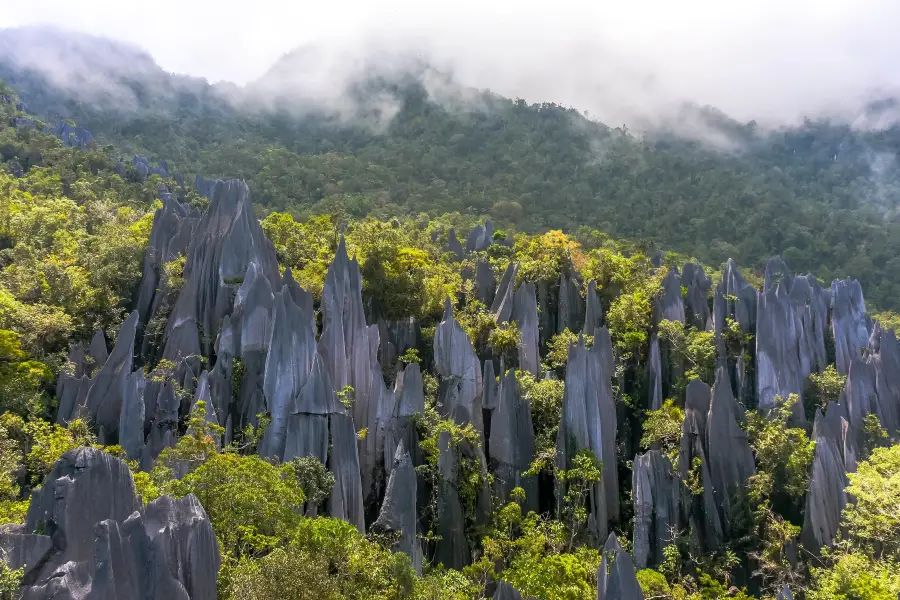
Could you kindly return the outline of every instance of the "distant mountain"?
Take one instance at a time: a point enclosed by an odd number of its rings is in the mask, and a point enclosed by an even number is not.
[[[329,211],[354,217],[457,212],[475,219],[491,215],[503,228],[526,231],[586,227],[691,254],[710,265],[729,259],[760,268],[771,255],[781,254],[799,271],[812,271],[826,280],[848,275],[860,278],[875,306],[900,308],[900,169],[900,128],[890,123],[898,102],[883,98],[860,111],[867,120],[852,124],[816,120],[775,131],[736,121],[712,107],[685,105],[677,117],[650,131],[634,132],[593,121],[575,109],[551,103],[532,104],[465,87],[424,60],[375,52],[369,55],[336,54],[306,46],[281,58],[258,80],[242,87],[165,73],[145,52],[114,42],[52,29],[0,31],[0,75],[18,91],[31,110],[46,116],[64,116],[91,130],[98,142],[115,144],[125,155],[134,153],[167,159],[178,171],[209,176],[246,178],[260,210],[287,210],[300,217]]]

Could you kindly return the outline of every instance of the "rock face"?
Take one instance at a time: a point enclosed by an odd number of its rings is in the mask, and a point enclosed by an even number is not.
[[[486,250],[491,245],[493,240],[494,228],[492,222],[489,220],[482,225],[475,226],[470,232],[466,244],[466,252],[481,252]]]
[[[712,286],[712,281],[705,273],[702,267],[698,264],[689,262],[684,265],[681,275],[681,286],[685,288],[686,292],[684,300],[685,315],[686,323],[700,330],[705,329],[710,317],[709,305],[707,299]]]
[[[491,600],[523,600],[523,598],[519,592],[513,586],[506,582],[501,581],[497,584],[497,588]]]
[[[632,480],[632,494],[635,519],[633,544],[634,564],[639,569],[657,565],[664,560],[663,549],[672,542],[672,531],[677,531],[679,522],[679,494],[678,483],[674,476],[672,466],[668,458],[656,450],[651,450],[642,455],[638,454],[633,461]]]
[[[802,395],[805,376],[801,371],[800,356],[800,343],[802,324],[797,322],[789,291],[790,284],[787,279],[783,279],[774,286],[759,293],[756,338],[758,391],[759,395],[759,408],[765,410],[773,408],[776,404],[776,396],[786,400],[791,394]],[[800,422],[805,421],[802,399],[793,406],[794,419]]]
[[[603,352],[604,344],[600,339],[609,337],[605,329],[597,329],[594,345],[590,350],[586,350],[583,338],[569,350],[562,418],[557,439],[557,460],[559,469],[569,469],[575,456],[582,451],[589,451],[605,465],[615,464],[615,449],[616,419],[610,383],[611,373]],[[602,469],[603,477],[590,491],[588,501],[591,518],[589,524],[590,532],[598,542],[606,537],[608,520],[618,516],[618,483],[615,469]],[[562,498],[566,491],[562,489],[557,492],[557,498]]]
[[[59,138],[62,142],[63,146],[85,150],[94,140],[91,132],[86,129],[61,120],[56,123],[53,127],[47,126],[46,132]]]
[[[822,412],[817,410],[813,428],[812,438],[816,444],[806,501],[801,539],[805,548],[811,552],[817,553],[823,547],[831,544],[839,529],[841,513],[847,503],[847,497],[844,489],[848,483],[841,448],[841,433],[823,417]],[[846,422],[839,416],[840,421]]]
[[[89,447],[66,452],[54,467],[41,488],[32,496],[25,527],[26,531],[43,530],[50,535],[18,534],[0,537],[0,544],[15,551],[10,553],[11,567],[27,565],[23,591],[25,598],[40,600],[54,598],[130,598],[160,600],[172,598],[214,600],[216,596],[216,578],[220,562],[218,545],[209,520],[196,498],[191,495],[177,500],[163,496],[142,509],[136,496],[131,473],[125,464],[101,451]]]
[[[483,432],[481,397],[482,392],[481,365],[473,349],[471,340],[453,316],[451,303],[447,298],[443,319],[436,328],[434,342],[434,359],[435,369],[441,378],[440,404],[439,409],[448,417],[452,418],[459,424],[472,423],[478,431]]]
[[[637,579],[635,568],[630,555],[624,551],[614,533],[609,536],[603,549],[603,558],[597,574],[598,584],[597,600],[643,600],[644,596]]]
[[[511,320],[514,306],[515,286],[515,281],[518,270],[518,263],[514,262],[510,262],[501,279],[496,292],[490,311],[496,318],[498,325]]]
[[[734,496],[742,491],[748,478],[755,474],[755,464],[746,433],[737,422],[743,419],[743,412],[734,399],[725,369],[721,366],[717,371],[706,425],[707,453],[710,475],[716,502],[726,533],[733,513],[732,505]]]
[[[573,272],[570,278],[563,272],[560,277],[556,332],[561,332],[566,329],[576,333],[580,327],[584,322],[585,305],[581,296],[580,283],[577,274]]]
[[[510,371],[500,381],[497,406],[492,415],[489,445],[489,457],[494,480],[494,497],[504,504],[510,500],[510,493],[515,487],[520,487],[525,491],[526,499],[525,510],[533,510],[537,508],[538,493],[537,482],[534,477],[524,475],[534,461],[534,434],[530,403],[521,396],[515,374]]]
[[[833,281],[831,289],[832,331],[835,345],[835,365],[838,372],[844,375],[848,375],[852,359],[860,359],[862,350],[865,346],[870,335],[871,323],[867,316],[861,286],[857,280],[846,279]]]
[[[518,348],[519,366],[521,370],[529,372],[536,376],[538,375],[540,366],[539,345],[538,312],[535,285],[531,283],[524,283],[516,290],[514,300],[513,319],[519,327],[519,341]]]
[[[225,316],[231,313],[233,308],[234,289],[243,282],[252,263],[269,282],[280,280],[274,249],[254,215],[247,184],[242,181],[230,180],[215,185],[209,208],[196,225],[188,251],[184,271],[184,286],[173,308],[166,327],[166,343],[163,357],[176,362],[191,355],[213,356],[215,338]]]
[[[654,333],[651,337],[648,365],[647,364],[648,385],[649,396],[647,402],[647,406],[648,410],[657,410],[661,408],[663,403],[662,380],[662,369],[660,353],[660,344],[658,335]]]
[[[724,540],[724,531],[722,521],[717,507],[712,478],[710,473],[707,446],[707,420],[710,407],[710,388],[700,380],[695,379],[687,386],[685,404],[685,417],[682,425],[678,469],[680,479],[685,482],[695,480],[702,488],[702,494],[696,495],[686,485],[681,487],[681,522],[688,525],[693,536],[692,543],[698,550],[715,550]]]
[[[586,304],[584,324],[582,332],[587,335],[591,335],[597,328],[601,326],[603,319],[603,311],[599,296],[596,289],[596,282],[592,279],[588,284],[587,288],[585,305]]]
[[[656,299],[656,303],[654,309],[656,322],[664,320],[675,321],[685,324],[685,312],[684,301],[682,295],[682,288],[681,278],[677,270],[673,266],[662,280],[662,294]]]
[[[401,441],[396,450],[384,500],[378,518],[373,525],[373,529],[378,532],[399,534],[398,540],[394,546],[394,550],[406,553],[410,558],[417,573],[421,573],[422,563],[422,551],[417,536],[417,488],[416,475],[410,455]]]

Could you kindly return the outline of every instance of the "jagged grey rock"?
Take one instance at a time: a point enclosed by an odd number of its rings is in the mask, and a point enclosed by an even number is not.
[[[802,325],[797,322],[795,310],[790,297],[789,280],[783,279],[767,289],[759,292],[756,335],[757,381],[757,388],[759,396],[759,407],[764,410],[775,408],[777,396],[787,400],[792,393],[798,395],[798,401],[793,406],[793,419],[799,423],[806,422],[802,399],[803,386],[806,378],[801,369],[800,353]],[[767,266],[767,282],[771,271]]]
[[[490,311],[495,317],[499,325],[511,320],[514,306],[515,281],[518,270],[518,262],[511,261],[504,273],[498,286]]]
[[[335,483],[327,504],[330,516],[342,519],[353,525],[360,531],[364,531],[363,491],[360,476],[360,466],[354,424],[350,415],[335,413],[329,416],[329,425],[332,443],[332,449],[327,466],[335,476]]]
[[[420,368],[418,364],[413,363],[406,366],[404,370],[398,373],[394,386],[393,397],[395,401],[386,430],[383,451],[385,473],[390,475],[394,462],[397,447],[402,443],[411,455],[414,465],[419,465],[420,459],[418,448],[418,436],[414,420],[414,416],[424,414],[425,410],[424,385]]]
[[[777,600],[793,600],[793,596],[788,586],[784,584],[779,591],[777,598]]]
[[[476,298],[487,306],[492,304],[497,283],[492,267],[488,261],[480,259],[476,261],[474,281]]]
[[[689,525],[695,548],[702,551],[715,550],[724,540],[723,526],[716,505],[712,481],[709,471],[706,447],[706,422],[710,404],[710,388],[699,379],[694,379],[688,385],[686,391],[685,410],[678,462],[678,473],[682,481],[691,481],[692,477],[698,478],[703,490],[699,497],[690,490],[687,485],[681,486],[681,522]]]
[[[571,278],[564,273],[560,273],[559,293],[557,317],[556,332],[561,332],[566,329],[576,333],[579,329],[579,325],[583,324],[585,311],[584,302],[581,296],[580,285],[576,275],[573,271]]]
[[[224,317],[232,312],[235,287],[244,281],[251,263],[256,265],[261,275],[271,282],[281,280],[273,245],[266,237],[254,213],[248,188],[245,182],[238,180],[228,180],[215,185],[209,207],[197,224],[188,250],[184,271],[184,284],[166,325],[166,344],[163,357],[174,361],[192,355],[211,357]]]
[[[296,303],[286,283],[274,298],[274,311],[264,372],[263,389],[267,408],[271,419],[259,452],[265,456],[285,457],[285,438],[290,411],[314,414],[328,414],[331,410],[324,412],[309,410],[291,410],[291,406],[306,384],[314,362],[319,356],[316,345],[316,326],[311,297],[306,298],[306,291],[300,305]]]
[[[498,382],[495,373],[493,360],[487,360],[484,364],[482,383],[483,387],[482,406],[483,410],[488,411],[496,410],[498,401]]]
[[[445,568],[460,569],[470,563],[470,550],[464,532],[463,525],[465,521],[457,487],[457,460],[451,447],[449,433],[445,431],[439,435],[439,457],[438,464],[440,476],[437,497],[437,532],[440,537],[436,543],[433,562],[443,564]]]
[[[596,281],[591,279],[588,283],[586,295],[586,304],[584,325],[582,332],[587,335],[592,335],[596,328],[601,326],[603,319],[603,314],[602,307],[599,296],[596,289]]]
[[[465,255],[464,249],[458,239],[454,228],[450,228],[448,234],[448,243],[446,249],[444,250],[452,254],[452,259],[458,262],[462,261]]]
[[[861,286],[857,279],[833,280],[831,287],[831,300],[832,328],[835,350],[835,365],[838,372],[844,375],[848,375],[852,359],[861,358],[862,349],[866,346],[871,332],[871,324],[866,315],[866,309]]]
[[[145,529],[155,546],[163,548],[163,554],[168,557],[170,574],[182,584],[191,600],[216,598],[216,584],[220,563],[218,543],[210,521],[199,501],[192,493],[177,500],[165,495],[149,503],[143,511]]]
[[[93,377],[95,373],[103,367],[108,359],[109,355],[107,348],[105,335],[102,330],[98,330],[93,337],[89,345],[88,353],[84,367],[83,373],[89,377]]]
[[[859,358],[851,358],[845,386],[842,395],[842,403],[847,409],[848,420],[852,428],[858,433],[862,430],[863,420],[867,415],[876,412],[879,403],[876,388],[876,372],[874,366],[867,359]]]
[[[118,432],[119,443],[129,460],[139,460],[144,448],[145,402],[144,395],[147,384],[142,371],[138,370],[130,374],[126,379],[126,384],[120,414]]]
[[[648,391],[649,395],[647,403],[648,410],[657,410],[662,407],[662,369],[660,355],[660,344],[658,336],[655,332],[651,338],[649,357],[647,368],[648,382]]]
[[[839,529],[842,511],[848,502],[845,490],[847,480],[839,447],[836,441],[840,435],[827,424],[820,410],[817,410],[814,422],[812,438],[816,443],[812,467],[807,491],[801,540],[806,550],[817,554],[822,548],[831,544]]]
[[[510,584],[504,581],[498,582],[497,587],[492,597],[492,600],[523,600],[522,595]]]
[[[82,447],[65,453],[46,477],[43,486],[33,493],[26,518],[26,531],[45,530],[53,537],[56,530],[62,532],[65,542],[57,561],[61,564],[69,561],[93,562],[94,524],[106,519],[123,521],[140,507],[136,497],[134,484],[131,473],[125,464],[102,451],[87,447]]]
[[[535,283],[525,282],[515,292],[514,300],[513,319],[519,328],[518,356],[520,369],[529,372],[533,375],[538,376],[540,368],[538,313]]]
[[[611,373],[607,371],[603,354],[596,340],[604,335],[604,329],[598,329],[595,335],[595,345],[590,351],[586,349],[583,337],[579,337],[578,345],[569,348],[566,380],[561,421],[557,438],[557,466],[561,469],[569,469],[574,456],[584,450],[589,450],[605,465],[615,465],[615,440],[616,422],[610,382]],[[606,537],[608,520],[617,516],[618,500],[618,487],[615,469],[603,469],[603,478],[590,489],[588,500],[592,529],[591,533],[597,543]],[[561,488],[556,497],[563,498],[565,490]]]
[[[869,343],[869,354],[876,373],[877,411],[883,427],[887,430],[889,435],[896,436],[900,431],[900,347],[892,329],[885,331],[876,322]]]
[[[445,301],[445,308],[442,322],[437,325],[434,340],[434,353],[435,369],[441,378],[441,402],[440,411],[460,424],[472,423],[479,432],[483,433],[481,398],[482,390],[481,367],[468,336],[453,316],[452,308],[449,298]]]
[[[471,231],[467,239],[466,248],[466,252],[478,252],[485,251],[492,244],[494,231],[493,225],[491,221],[487,220],[484,224],[475,226]]]
[[[123,400],[127,390],[127,379],[132,371],[135,339],[139,314],[134,310],[120,327],[115,347],[103,366],[95,377],[86,399],[89,415],[101,433],[101,443],[111,443],[107,440],[117,439]]]
[[[810,373],[823,371],[828,366],[828,360],[825,344],[825,332],[828,325],[828,302],[827,295],[813,275],[794,276],[790,292],[791,299],[799,332],[799,354],[801,379],[805,379]]]
[[[657,450],[650,450],[643,455],[637,454],[633,462],[632,477],[632,493],[634,512],[633,556],[635,565],[639,569],[660,564],[664,560],[663,549],[673,541],[673,533],[679,530],[679,494],[678,481],[674,478],[672,466],[668,458]]]
[[[65,453],[47,477],[43,486],[33,494],[26,521],[26,529],[43,528],[49,535],[24,535],[17,539],[0,536],[0,545],[12,544],[16,558],[29,565],[23,583],[23,598],[42,600],[53,598],[85,599],[130,598],[141,600],[214,600],[216,596],[216,578],[220,563],[218,543],[207,515],[193,495],[176,500],[164,496],[142,508],[136,496],[130,470],[123,462],[93,448],[80,448]]]
[[[530,403],[521,395],[515,373],[510,370],[500,381],[497,407],[492,414],[489,447],[489,457],[494,477],[494,495],[502,503],[509,501],[512,490],[520,486],[525,492],[526,500],[525,510],[537,510],[538,491],[536,478],[525,474],[534,459],[534,433]]]
[[[622,549],[615,534],[611,533],[603,549],[603,557],[598,572],[598,587],[597,600],[644,600],[643,593],[637,579],[635,568],[630,555]]]
[[[417,573],[421,574],[422,564],[422,550],[417,535],[417,488],[416,473],[409,453],[402,442],[397,447],[379,516],[373,525],[373,530],[377,532],[394,533],[400,535],[392,550],[406,553]]]
[[[64,120],[59,120],[52,128],[47,126],[47,132],[59,138],[62,142],[63,146],[85,150],[94,140],[93,135],[85,128],[74,125]]]
[[[720,367],[717,371],[706,425],[707,453],[710,474],[717,505],[720,509],[720,514],[727,533],[732,514],[732,500],[735,494],[742,493],[746,482],[755,472],[755,463],[746,433],[737,422],[742,419],[742,412],[733,395],[727,373],[724,367]]]
[[[657,323],[663,320],[675,321],[685,324],[685,309],[681,286],[681,278],[676,268],[671,267],[661,283],[662,291],[661,295],[657,297],[654,308],[655,316],[655,320]]]
[[[27,581],[32,579],[40,570],[51,556],[53,548],[53,541],[49,536],[29,533],[0,533],[0,555],[4,559],[6,567],[14,570],[23,569],[23,580]]]
[[[695,263],[687,262],[682,269],[681,278],[681,284],[687,291],[684,299],[686,323],[693,326],[699,330],[705,329],[710,317],[709,305],[707,299],[712,286],[712,281],[706,274],[701,266]]]
[[[378,320],[379,337],[381,342],[379,355],[381,365],[385,368],[391,368],[395,366],[399,358],[409,349],[418,349],[421,341],[421,328],[417,320],[413,316],[405,319],[394,321]]]

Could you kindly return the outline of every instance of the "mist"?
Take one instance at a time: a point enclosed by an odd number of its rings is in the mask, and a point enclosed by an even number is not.
[[[736,120],[774,127],[798,123],[805,117],[826,117],[871,128],[861,109],[871,101],[900,91],[900,72],[892,64],[900,48],[900,38],[893,33],[900,21],[900,4],[894,0],[833,1],[767,0],[724,2],[697,0],[675,3],[650,0],[635,0],[615,6],[585,1],[564,0],[552,3],[494,2],[362,2],[339,0],[326,3],[285,3],[274,0],[247,3],[160,0],[149,6],[99,0],[48,0],[21,11],[0,12],[0,27],[47,24],[124,41],[146,50],[163,70],[243,85],[256,82],[274,92],[289,90],[306,102],[335,105],[345,94],[348,82],[374,68],[386,73],[417,61],[431,65],[460,84],[534,102],[554,102],[576,108],[609,125],[641,129],[678,121],[684,103],[715,107]],[[425,82],[434,97],[449,93],[442,77],[429,77]],[[282,56],[302,47],[280,70],[266,74]],[[388,120],[393,108],[385,97],[377,112]],[[46,56],[42,66],[49,71],[60,57]],[[133,64],[134,56],[119,58]]]

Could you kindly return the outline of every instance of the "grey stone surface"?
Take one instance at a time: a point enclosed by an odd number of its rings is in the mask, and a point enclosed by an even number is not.
[[[464,249],[458,239],[454,228],[450,228],[448,234],[448,243],[445,251],[451,253],[453,259],[457,262],[462,261],[465,255]]]
[[[571,277],[567,276],[565,272],[560,274],[556,332],[561,332],[566,329],[572,332],[578,332],[580,327],[584,322],[585,308],[583,299],[581,295],[580,285],[577,275],[573,273]]]
[[[735,400],[724,368],[720,367],[717,371],[706,425],[707,455],[711,480],[716,501],[727,534],[732,515],[733,498],[736,494],[743,493],[747,479],[755,474],[755,464],[746,433],[739,425],[739,419],[742,420],[742,412]]]
[[[660,354],[660,344],[658,336],[655,332],[651,338],[648,362],[647,366],[648,388],[648,393],[647,406],[648,410],[657,410],[662,407],[663,400],[662,395],[662,370]]]
[[[801,533],[801,540],[807,551],[817,554],[824,547],[832,543],[840,525],[841,513],[847,503],[847,498],[844,488],[848,484],[840,449],[836,440],[841,436],[823,418],[821,411],[817,410],[813,428],[812,438],[816,443],[815,451],[806,498],[803,527]]]
[[[538,491],[536,478],[525,475],[534,459],[534,433],[530,403],[522,397],[515,373],[509,370],[500,382],[497,407],[492,416],[489,444],[489,457],[494,477],[494,496],[502,505],[509,501],[511,491],[518,486],[525,490],[526,497],[525,510],[537,510]]]
[[[596,328],[600,327],[603,321],[603,312],[599,295],[596,289],[596,282],[592,280],[588,282],[585,304],[586,304],[584,325],[582,331],[585,335],[591,335]]]
[[[475,267],[475,272],[474,281],[476,298],[487,306],[492,306],[497,283],[491,264],[487,260],[477,259]]]
[[[687,324],[693,326],[700,331],[706,329],[710,316],[709,304],[707,300],[712,286],[712,281],[705,273],[702,266],[688,261],[682,269],[681,278],[681,284],[687,291],[684,299],[685,315]]]
[[[504,323],[510,320],[513,314],[516,276],[518,271],[518,263],[511,260],[498,285],[490,311],[496,318],[498,324]]]
[[[397,447],[379,516],[373,525],[373,530],[377,532],[397,534],[398,539],[393,548],[394,551],[403,552],[408,555],[417,573],[421,573],[423,559],[421,546],[417,536],[417,479],[412,460],[402,441]]]
[[[197,224],[188,248],[184,274],[185,282],[167,322],[164,357],[173,360],[196,354],[211,357],[224,317],[232,312],[236,288],[244,281],[251,263],[255,264],[261,274],[270,282],[281,280],[273,246],[265,236],[253,210],[249,190],[245,182],[238,180],[228,180],[215,185],[209,207]]]
[[[435,369],[441,378],[441,391],[439,411],[461,424],[472,423],[478,431],[483,433],[483,419],[481,411],[482,380],[481,367],[468,336],[453,316],[451,304],[447,298],[442,322],[437,325],[434,340],[434,359]]]
[[[126,378],[126,384],[119,419],[118,436],[119,444],[123,449],[128,459],[138,461],[143,451],[145,438],[144,431],[146,406],[144,396],[147,384],[142,371],[135,371]]]
[[[767,411],[776,406],[776,398],[788,399],[791,394],[796,394],[800,400],[793,405],[793,419],[800,423],[805,422],[802,394],[807,373],[802,372],[800,358],[801,338],[803,330],[802,322],[798,322],[789,289],[789,279],[782,279],[766,290],[759,292],[756,336],[757,388],[759,396],[759,408]]]
[[[674,476],[672,466],[668,458],[657,450],[650,450],[644,454],[637,454],[632,464],[632,495],[634,510],[633,554],[635,566],[639,569],[660,564],[664,560],[663,551],[666,546],[673,542],[672,532],[679,530],[679,484]]]
[[[684,300],[682,296],[682,286],[681,277],[676,268],[672,267],[662,281],[662,294],[656,298],[654,309],[654,316],[657,323],[663,320],[676,321],[681,323],[685,323],[685,311]]]
[[[513,319],[519,328],[518,356],[520,369],[529,372],[533,375],[538,376],[540,368],[539,343],[538,312],[535,285],[526,281],[516,290],[514,298]]]
[[[328,414],[308,407],[296,407],[295,399],[309,382],[309,373],[317,356],[315,315],[313,311],[311,298],[301,300],[300,304],[296,303],[286,283],[274,297],[274,312],[264,372],[263,387],[267,410],[272,420],[266,430],[260,451],[263,456],[284,457],[287,425],[290,412],[301,412],[315,414]],[[307,392],[305,398],[310,405],[316,400]],[[323,401],[325,390],[316,390]],[[326,392],[333,393],[333,389]]]
[[[615,451],[616,421],[610,381],[612,375],[604,358],[603,343],[598,344],[597,340],[608,336],[604,329],[598,329],[595,334],[595,344],[590,350],[586,350],[583,338],[569,350],[565,389],[560,427],[557,438],[557,468],[568,469],[574,456],[583,450],[589,450],[605,465],[615,464]],[[603,469],[603,477],[589,493],[589,511],[592,516],[590,533],[598,543],[606,537],[608,520],[618,517],[618,485],[616,469]],[[557,498],[562,498],[566,490],[560,489],[557,493]]]
[[[523,600],[522,595],[510,584],[504,581],[498,582],[497,587],[492,597],[492,600]]]
[[[844,375],[848,375],[852,359],[861,358],[862,349],[866,346],[871,332],[871,323],[866,314],[866,309],[861,286],[857,280],[846,279],[833,281],[831,287],[831,299],[832,331],[835,348],[835,365],[838,372]]]
[[[645,600],[636,576],[635,567],[629,554],[623,550],[614,533],[611,533],[603,549],[603,557],[598,572],[598,587],[597,600]]]
[[[463,526],[465,522],[457,486],[457,460],[451,447],[449,433],[445,431],[439,435],[439,464],[440,480],[438,484],[437,501],[437,533],[439,537],[436,543],[433,560],[434,564],[443,564],[445,568],[460,569],[470,563],[470,550],[465,535]]]
[[[132,371],[135,340],[139,314],[134,310],[120,327],[115,347],[103,366],[97,374],[87,395],[86,402],[90,417],[100,431],[99,442],[104,443],[117,439],[123,400],[127,390],[127,380]]]

